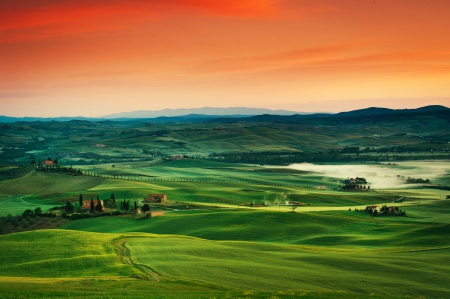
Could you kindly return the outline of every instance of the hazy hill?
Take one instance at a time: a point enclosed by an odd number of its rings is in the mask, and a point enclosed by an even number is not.
[[[437,105],[432,105],[414,109],[394,109],[373,107],[334,114],[335,113],[311,113],[297,112],[285,110],[275,110],[256,108],[237,107],[225,108],[214,108],[208,107],[188,109],[167,109],[156,111],[149,111],[143,110],[139,111],[118,113],[104,116],[98,118],[78,117],[53,117],[49,118],[37,117],[20,117],[0,116],[0,123],[12,123],[22,121],[29,122],[44,121],[42,122],[55,121],[63,122],[73,120],[102,121],[108,120],[121,121],[143,121],[141,120],[156,122],[186,122],[207,121],[224,122],[247,121],[263,122],[286,121],[292,122],[302,120],[320,118],[350,117],[401,114],[422,113],[436,111],[450,111],[450,108]]]
[[[142,110],[130,112],[126,112],[118,113],[102,116],[102,118],[114,119],[117,118],[145,118],[168,117],[192,115],[217,116],[237,116],[241,117],[265,114],[287,115],[300,114],[308,114],[306,113],[283,110],[274,110],[259,108],[235,107],[225,108],[203,107],[201,108],[196,108],[184,109],[186,108],[177,109],[151,110]]]
[[[415,109],[394,109],[374,107],[356,110],[346,112],[342,112],[335,114],[338,116],[352,116],[373,115],[386,114],[409,113],[419,112],[440,111],[450,111],[450,109],[444,106],[438,105],[429,105],[431,106],[426,106]]]

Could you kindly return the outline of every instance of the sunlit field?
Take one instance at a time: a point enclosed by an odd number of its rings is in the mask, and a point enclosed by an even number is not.
[[[447,213],[450,203],[447,190],[428,188],[427,184],[407,184],[396,176],[421,178],[446,183],[449,163],[411,162],[369,165],[332,164],[328,165],[298,164],[286,167],[234,164],[188,159],[161,164],[117,163],[81,167],[88,175],[78,177],[49,173],[32,173],[24,177],[0,182],[0,215],[4,221],[28,208],[40,207],[45,211],[70,201],[76,205],[80,194],[86,199],[95,198],[108,199],[113,193],[118,201],[128,200],[142,206],[148,193],[165,193],[168,199],[164,204],[151,204],[152,209],[163,210],[164,216],[146,219],[134,214],[91,218],[58,222],[36,219],[30,222],[24,219],[0,237],[0,254],[9,256],[0,263],[0,298],[145,298],[152,295],[162,298],[299,298],[359,298],[367,296],[375,298],[404,298],[409,297],[444,298],[450,295],[447,285],[450,222]],[[396,205],[407,214],[403,217],[374,217],[364,212],[366,205]],[[364,175],[372,189],[358,192],[339,190],[343,179]],[[50,230],[41,227],[59,228]]]

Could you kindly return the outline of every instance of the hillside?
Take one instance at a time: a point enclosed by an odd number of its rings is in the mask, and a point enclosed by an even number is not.
[[[0,161],[6,164],[28,164],[32,161],[39,162],[49,157],[61,159],[65,165],[78,164],[117,163],[127,161],[159,161],[156,159],[178,155],[206,158],[223,156],[229,162],[280,164],[299,162],[353,161],[377,160],[386,153],[391,155],[390,159],[401,159],[405,156],[410,159],[444,158],[448,157],[449,151],[450,133],[446,129],[450,120],[450,113],[446,110],[414,112],[373,115],[343,116],[318,116],[304,119],[299,116],[278,116],[264,120],[264,116],[230,121],[212,120],[205,122],[179,122],[155,123],[148,121],[134,121],[120,122],[104,121],[98,122],[80,121],[58,122],[20,122],[0,125],[1,142],[2,151]],[[364,154],[364,157],[355,157],[355,153]],[[285,155],[295,155],[292,159]]]

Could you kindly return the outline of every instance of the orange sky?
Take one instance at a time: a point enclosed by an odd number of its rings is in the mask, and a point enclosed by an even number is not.
[[[21,116],[96,116],[136,110],[158,110],[167,108],[222,107],[246,106],[301,111],[344,111],[368,107],[412,108],[432,104],[450,105],[450,0],[302,0],[107,0],[20,0],[16,1],[0,0],[0,115]]]

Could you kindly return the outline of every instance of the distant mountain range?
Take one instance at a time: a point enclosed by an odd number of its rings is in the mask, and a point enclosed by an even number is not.
[[[282,115],[305,114],[309,113],[297,112],[285,110],[273,110],[261,108],[232,107],[228,108],[224,108],[202,107],[204,108],[176,109],[167,109],[154,111],[148,110],[141,110],[137,111],[112,114],[100,117],[101,118],[113,119],[122,118],[149,118],[166,117],[193,116],[199,118],[203,116],[219,116],[238,117],[259,115],[266,114]]]
[[[167,109],[156,111],[148,111],[144,110],[112,114],[96,118],[78,117],[55,117],[51,118],[29,117],[18,117],[0,116],[0,123],[8,123],[22,121],[26,121],[30,122],[37,121],[67,121],[74,120],[97,121],[113,120],[116,121],[136,121],[145,120],[158,122],[179,121],[207,121],[205,120],[230,121],[244,120],[251,121],[274,121],[289,117],[301,119],[320,117],[343,117],[381,115],[401,113],[417,113],[435,111],[450,111],[450,108],[438,105],[432,105],[414,109],[394,109],[373,107],[345,112],[335,113],[309,113],[284,110],[274,110],[258,108],[235,107],[229,108],[213,108],[209,107],[186,109]]]

